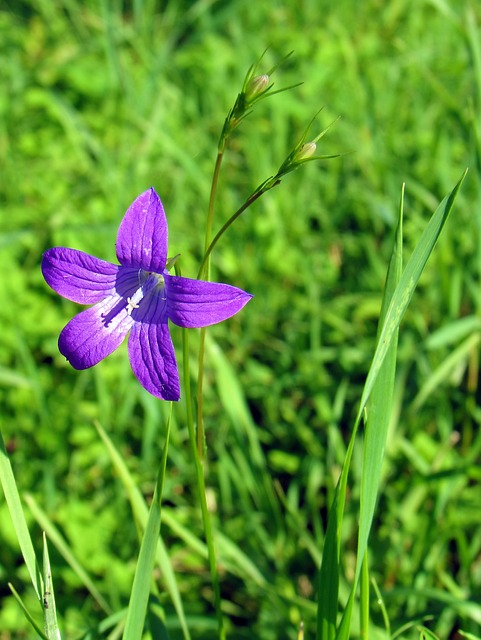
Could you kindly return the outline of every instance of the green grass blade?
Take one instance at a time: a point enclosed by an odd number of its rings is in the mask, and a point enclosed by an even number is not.
[[[438,636],[427,628],[423,626],[419,626],[418,631],[420,632],[419,639],[420,640],[440,640]]]
[[[20,547],[27,568],[39,602],[42,605],[42,596],[44,589],[43,582],[33,545],[28,529],[12,469],[5,446],[2,434],[0,432],[0,479]]]
[[[8,584],[8,585],[14,597],[19,605],[23,611],[27,619],[35,630],[40,638],[43,640],[50,640],[44,633],[32,616],[26,606],[23,602],[20,596],[11,583]]]
[[[360,595],[361,593],[360,604],[360,634],[362,638],[369,638],[370,604],[370,590],[369,567],[368,554],[365,553],[362,564]]]
[[[330,508],[321,565],[318,578],[317,640],[332,640],[335,636],[338,605],[340,565],[340,551],[341,529],[346,497],[348,473],[358,426],[358,421],[353,430],[331,508]]]
[[[325,539],[321,566],[318,577],[317,596],[318,607],[317,612],[317,631],[316,638],[319,640],[332,640],[335,636],[338,604],[339,582],[339,570],[340,572],[338,545],[338,521],[337,517],[338,511],[338,492],[337,492],[329,513],[328,524]]]
[[[385,316],[370,369],[368,373],[355,423],[333,503],[329,515],[323,557],[319,574],[318,597],[317,640],[332,640],[335,636],[335,623],[337,615],[339,578],[335,574],[339,569],[340,537],[346,494],[348,472],[354,446],[354,441],[362,416],[386,357],[389,352],[392,340],[397,333],[399,325],[411,299],[422,272],[451,211],[457,194],[466,174],[466,170],[451,193],[442,201],[433,214],[411,256],[393,294]],[[338,638],[347,638],[349,625],[345,622]],[[352,593],[344,620],[348,620],[352,609]]]
[[[459,630],[458,634],[464,638],[467,638],[467,640],[481,640],[480,636],[475,635],[470,633]]]
[[[458,192],[468,170],[466,170],[449,195],[445,197],[435,211],[428,223],[408,262],[394,293],[389,306],[370,369],[365,384],[357,418],[359,422],[371,394],[373,387],[389,348],[391,342],[398,328],[411,299],[427,261],[449,216]]]
[[[106,446],[116,471],[127,493],[135,518],[144,531],[146,527],[148,518],[148,509],[143,497],[139,490],[126,465],[124,460],[117,450],[109,437],[103,428],[99,424],[95,424],[96,428],[101,438]],[[162,573],[165,584],[173,603],[185,638],[190,640],[190,634],[188,629],[179,589],[177,583],[167,551],[160,536],[157,542],[157,553],[156,558]]]
[[[43,602],[44,608],[44,624],[45,632],[49,640],[60,640],[61,636],[57,621],[55,599],[53,585],[50,562],[46,537],[45,532],[43,534],[43,566],[45,590]]]
[[[363,467],[361,483],[360,514],[358,549],[358,562],[356,572],[356,579],[358,579],[373,519],[380,481],[381,471],[391,414],[397,355],[397,346],[398,330],[395,330],[390,345],[371,394],[366,417]],[[379,329],[381,335],[391,300],[400,281],[402,272],[403,218],[404,188],[402,190],[399,217],[393,252],[388,270],[382,304]]]
[[[470,355],[478,349],[481,338],[481,334],[478,332],[472,334],[447,356],[445,360],[435,369],[423,385],[414,399],[412,407],[413,411],[418,411],[433,392],[448,380],[453,371],[458,367],[460,363],[467,362]]]
[[[48,536],[50,541],[79,578],[83,584],[102,609],[109,614],[111,613],[111,608],[96,587],[94,583],[88,574],[75,557],[59,531],[52,522],[47,515],[39,506],[33,497],[27,494],[25,497],[26,502],[31,512],[35,519]]]
[[[150,587],[152,580],[152,573],[155,561],[157,542],[160,536],[161,516],[161,506],[170,432],[172,405],[167,424],[167,433],[153,498],[141,545],[131,593],[123,639],[128,640],[140,640],[142,636],[150,591]]]
[[[349,600],[342,619],[338,635],[339,640],[347,639],[349,635],[353,604],[367,548],[368,539],[373,519],[379,488],[384,453],[392,407],[397,353],[397,343],[398,331],[396,329],[372,390],[366,414],[361,487],[359,525],[357,559],[356,570]],[[401,194],[399,217],[393,250],[387,274],[379,322],[378,333],[382,333],[391,300],[401,279],[402,269],[403,219],[404,187]],[[362,607],[361,612],[366,626],[367,612]]]

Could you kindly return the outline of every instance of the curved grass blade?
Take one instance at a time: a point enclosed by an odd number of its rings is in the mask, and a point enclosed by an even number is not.
[[[2,485],[8,507],[23,557],[39,602],[42,603],[42,596],[44,589],[42,577],[29,532],[15,480],[2,435],[0,431],[0,481]]]
[[[452,191],[440,204],[432,216],[418,242],[395,289],[385,315],[385,319],[380,332],[372,363],[367,376],[353,430],[333,502],[329,514],[323,557],[319,573],[318,594],[317,640],[332,640],[336,635],[336,623],[338,606],[340,537],[346,494],[348,473],[357,430],[392,341],[398,330],[400,323],[409,304],[422,272],[451,211],[457,194],[466,174],[466,170]],[[349,625],[346,621],[337,639],[346,638],[349,631]],[[345,620],[350,620],[350,602]]]
[[[458,182],[448,196],[444,198],[433,214],[426,227],[409,260],[392,297],[379,338],[371,366],[365,384],[356,421],[360,420],[370,396],[376,379],[393,338],[407,309],[428,259],[451,212],[458,192],[467,172],[467,168]]]
[[[152,502],[142,541],[128,608],[126,623],[123,636],[124,640],[141,640],[146,615],[158,540],[160,536],[161,516],[161,504],[166,467],[168,447],[169,443],[172,408],[172,403],[167,424],[166,440],[163,451]]]
[[[113,464],[126,491],[135,517],[143,530],[145,530],[148,517],[148,511],[146,503],[128,469],[123,458],[119,453],[103,428],[97,422],[95,426],[107,449],[111,458]],[[186,620],[181,597],[175,576],[166,550],[161,537],[158,537],[157,543],[156,558],[158,564],[162,572],[166,587],[169,593],[175,608],[185,640],[190,640],[190,635]]]
[[[398,334],[398,328],[394,334],[374,384],[365,415],[365,433],[363,450],[358,541],[356,571],[349,599],[338,632],[337,638],[348,638],[354,600],[361,572],[366,576],[361,585],[361,619],[362,631],[367,632],[369,618],[368,605],[368,594],[364,592],[369,590],[367,558],[367,545],[374,514],[380,484],[382,465],[392,407],[396,366]],[[404,185],[401,194],[398,222],[393,250],[386,278],[377,335],[381,335],[390,303],[401,278],[402,270],[403,224]]]
[[[8,586],[17,602],[23,611],[25,616],[37,633],[39,637],[43,640],[50,640],[44,633],[32,616],[26,606],[23,602],[20,596],[11,583],[8,583]]]
[[[45,531],[48,536],[50,541],[71,568],[76,574],[98,604],[107,614],[111,614],[111,608],[96,587],[92,579],[81,565],[74,555],[59,531],[47,515],[39,506],[31,494],[26,494],[25,500],[32,514],[39,525]]]
[[[45,590],[43,598],[44,614],[44,624],[45,632],[49,640],[60,640],[61,638],[60,632],[57,621],[55,599],[51,571],[46,535],[44,531],[43,536],[43,566]]]
[[[436,389],[443,385],[455,369],[462,363],[467,363],[470,355],[478,349],[481,341],[481,333],[477,332],[472,334],[447,356],[445,360],[435,369],[423,385],[417,394],[413,402],[412,409],[415,412],[419,410],[433,392]]]

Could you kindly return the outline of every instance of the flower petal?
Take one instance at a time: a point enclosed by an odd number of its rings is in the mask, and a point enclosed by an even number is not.
[[[234,315],[253,297],[242,290],[227,284],[207,282],[176,276],[170,276],[164,273],[167,302],[167,313],[172,322],[182,327],[198,328],[218,323]]]
[[[167,221],[161,201],[155,190],[151,188],[136,198],[127,211],[120,225],[117,236],[116,248],[118,260],[122,265],[162,273],[167,261],[168,232]]]
[[[131,366],[134,373],[143,387],[154,396],[165,400],[178,401],[180,397],[180,388],[177,363],[172,342],[170,335],[165,307],[165,300],[157,297],[152,299],[149,309],[144,315],[142,320],[134,323],[129,339],[128,347]]]
[[[56,247],[46,251],[43,256],[41,266],[43,275],[48,285],[60,295],[68,299],[81,304],[92,304],[100,301],[115,290],[116,278],[120,267],[97,258],[81,251],[62,247]]]
[[[133,323],[133,319],[127,312],[125,300],[117,295],[112,295],[94,306],[78,314],[65,326],[60,335],[58,344],[60,352],[64,355],[73,367],[80,370],[92,367],[110,354],[121,344]]]

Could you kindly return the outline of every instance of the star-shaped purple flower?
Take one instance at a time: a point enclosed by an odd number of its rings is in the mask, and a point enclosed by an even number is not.
[[[169,274],[167,269],[168,226],[161,200],[152,188],[139,196],[128,209],[119,227],[116,245],[116,253],[120,265],[115,265],[74,249],[58,247],[47,250],[42,258],[42,271],[47,284],[60,295],[77,303],[95,305],[75,316],[64,328],[59,337],[59,349],[75,369],[81,370],[94,366],[117,348],[130,330],[128,346],[129,358],[134,373],[143,387],[153,395],[162,399],[177,401],[180,397],[179,377],[175,354],[168,327],[168,319],[180,327],[199,328],[220,322],[234,315],[251,299],[251,295],[231,285],[190,279]]]

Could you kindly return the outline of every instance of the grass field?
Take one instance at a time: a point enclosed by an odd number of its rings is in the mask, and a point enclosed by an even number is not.
[[[481,326],[481,8],[475,0],[375,0],[229,1],[5,0],[0,5],[0,288],[0,428],[5,444],[0,473],[6,496],[19,494],[29,533],[19,531],[24,517],[0,496],[0,640],[39,637],[7,583],[11,583],[46,638],[85,639],[143,638],[341,640],[346,638],[472,640],[481,638],[481,398],[479,382]],[[197,412],[198,369],[203,332],[188,330],[189,381],[183,366],[184,331],[170,326],[181,373],[181,401],[171,406],[146,392],[132,374],[125,344],[94,368],[76,372],[57,350],[58,332],[82,308],[57,296],[45,283],[39,266],[45,249],[70,246],[115,263],[115,234],[127,208],[136,196],[153,185],[163,200],[169,224],[170,255],[180,254],[181,274],[195,279],[203,256],[209,198],[220,132],[248,71],[262,56],[255,73],[264,74],[281,62],[272,75],[273,90],[294,87],[259,101],[228,140],[218,183],[213,232],[217,232],[263,181],[274,175],[310,125],[307,142],[329,127],[317,145],[317,154],[339,157],[304,163],[253,204],[227,231],[212,252],[211,279],[248,290],[255,297],[237,316],[206,330],[203,372],[204,451],[199,455],[191,439]],[[51,619],[50,588],[39,589],[22,554],[31,542],[42,566],[42,532],[46,531],[58,620]],[[439,242],[432,225],[452,203],[438,207],[468,169],[449,217],[439,225]],[[137,562],[142,539],[151,543],[153,571]],[[161,544],[145,523],[151,503],[151,520],[161,518]],[[143,596],[131,590],[137,566],[143,567]],[[386,357],[376,381],[374,375],[384,344]],[[366,378],[375,385],[365,408]],[[145,628],[141,604],[150,591]],[[404,183],[402,239],[398,222]],[[390,339],[377,343],[378,326]],[[425,250],[426,266],[412,257]]]

